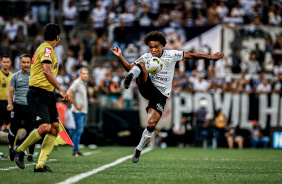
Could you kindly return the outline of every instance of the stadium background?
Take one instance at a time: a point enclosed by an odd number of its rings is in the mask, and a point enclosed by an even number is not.
[[[167,114],[158,126],[162,132],[168,133],[167,145],[176,145],[177,139],[172,132],[178,130],[182,115],[194,117],[192,112],[196,112],[200,99],[195,96],[205,97],[209,101],[208,108],[210,121],[214,120],[213,111],[218,108],[229,109],[223,113],[229,118],[228,124],[247,131],[251,126],[253,120],[258,120],[264,130],[264,134],[271,138],[274,131],[281,131],[282,122],[280,104],[282,66],[281,65],[281,8],[280,1],[252,0],[226,1],[210,1],[206,0],[184,1],[167,0],[163,1],[146,0],[142,1],[127,0],[123,1],[90,1],[86,0],[74,1],[11,1],[0,1],[0,24],[1,46],[0,55],[9,54],[12,59],[12,71],[17,71],[19,67],[19,56],[24,53],[28,53],[32,56],[38,45],[43,42],[42,31],[45,24],[49,22],[56,22],[62,27],[61,44],[56,50],[56,55],[62,67],[57,79],[66,91],[73,80],[78,76],[77,72],[80,67],[86,66],[90,69],[91,77],[88,84],[89,102],[89,111],[87,124],[82,139],[82,143],[87,144],[110,145],[134,145],[138,142],[144,122],[144,111],[145,106],[138,94],[137,86],[133,84],[127,92],[122,89],[122,81],[126,73],[111,54],[108,49],[118,44],[123,49],[124,56],[130,63],[149,50],[142,42],[142,37],[151,30],[158,30],[164,32],[168,41],[166,48],[209,54],[219,51],[225,52],[225,58],[216,62],[205,60],[191,60],[179,61],[175,73],[175,79],[173,83],[173,95],[171,99],[171,105],[167,105]],[[267,83],[258,91],[257,87],[265,77]],[[204,84],[200,86],[196,81],[203,76]],[[192,129],[196,118],[190,118]],[[250,146],[247,138],[244,145]],[[277,143],[278,147],[282,147],[282,143]],[[228,98],[234,100],[230,104]],[[282,140],[282,135],[277,137]],[[268,85],[272,86],[270,91]]]

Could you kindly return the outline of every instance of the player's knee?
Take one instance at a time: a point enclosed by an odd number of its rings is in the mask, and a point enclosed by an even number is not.
[[[49,124],[42,124],[42,126],[41,124],[39,128],[40,132],[41,132],[45,134],[50,132],[51,130],[51,125]]]
[[[153,118],[150,118],[148,121],[148,125],[146,125],[150,128],[152,128],[156,127],[157,123],[157,119]]]

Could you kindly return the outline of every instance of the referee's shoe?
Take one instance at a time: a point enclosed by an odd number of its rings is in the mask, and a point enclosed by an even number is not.
[[[13,152],[15,157],[15,161],[18,167],[22,169],[26,168],[25,167],[24,160],[24,152],[19,152],[17,151],[17,147],[15,147],[14,149],[13,147]]]

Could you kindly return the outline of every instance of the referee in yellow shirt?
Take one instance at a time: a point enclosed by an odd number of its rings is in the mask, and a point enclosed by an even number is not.
[[[0,129],[3,124],[9,125],[7,124],[9,124],[11,120],[10,115],[10,110],[9,112],[6,108],[8,104],[7,98],[7,94],[10,81],[11,77],[12,77],[13,73],[9,71],[9,69],[11,65],[11,61],[9,56],[3,56],[1,62],[0,60],[0,65],[1,63],[2,67],[0,71],[0,115]],[[0,130],[1,132],[1,128]]]
[[[60,28],[57,24],[49,23],[44,29],[44,42],[38,47],[33,56],[31,64],[29,87],[27,94],[27,102],[30,107],[33,119],[38,129],[35,129],[26,139],[21,145],[13,149],[16,163],[21,169],[25,169],[24,158],[24,151],[30,146],[45,136],[43,141],[40,155],[37,164],[34,168],[34,172],[51,172],[53,171],[44,165],[54,146],[55,141],[59,131],[58,116],[58,112],[56,106],[56,100],[53,92],[55,87],[59,92],[59,93],[63,98],[63,100],[68,100],[68,96],[61,88],[55,78],[56,78],[58,71],[58,63],[55,55],[54,48],[59,44],[60,38]]]

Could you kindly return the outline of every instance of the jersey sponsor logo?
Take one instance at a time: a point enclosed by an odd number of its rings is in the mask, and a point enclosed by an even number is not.
[[[182,57],[182,53],[175,53],[174,55],[177,57]]]
[[[161,111],[163,114],[164,109],[160,103],[159,103],[155,106],[157,106],[157,110]]]
[[[7,87],[7,84],[6,83],[2,83],[2,87],[5,88]]]
[[[155,75],[153,78],[153,79],[166,82],[168,81],[168,78],[162,77]]]
[[[45,52],[44,56],[47,57],[51,58],[52,49],[48,47],[45,48]]]

